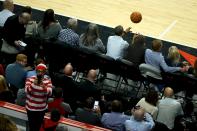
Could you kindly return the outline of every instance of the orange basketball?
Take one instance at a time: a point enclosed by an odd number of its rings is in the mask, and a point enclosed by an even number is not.
[[[138,23],[142,20],[142,16],[140,12],[134,11],[136,12],[132,12],[132,14],[130,16],[130,20],[134,23]]]

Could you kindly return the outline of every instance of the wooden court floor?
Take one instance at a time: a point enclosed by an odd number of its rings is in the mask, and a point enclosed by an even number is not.
[[[44,10],[48,8],[54,9],[56,14],[73,17],[83,20],[111,27],[115,27],[117,25],[122,25],[125,27],[131,26],[133,32],[138,32],[144,35],[162,39],[184,45],[192,47],[197,48],[197,0],[14,0],[15,3],[21,5],[27,5],[37,9]],[[143,19],[140,24],[134,24],[130,21],[129,17],[132,11],[139,11],[142,13]]]

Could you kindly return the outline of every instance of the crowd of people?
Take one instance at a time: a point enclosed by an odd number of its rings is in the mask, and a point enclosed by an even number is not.
[[[24,46],[23,40],[30,37],[34,38],[38,37],[43,40],[60,41],[76,48],[85,48],[94,52],[105,54],[114,59],[125,59],[133,63],[138,66],[144,63],[160,71],[169,72],[182,72],[187,73],[193,77],[197,77],[197,59],[193,67],[186,62],[182,60],[177,47],[173,46],[169,48],[167,57],[162,56],[162,47],[163,45],[161,40],[152,40],[152,49],[147,49],[144,35],[138,34],[134,34],[132,43],[128,43],[124,38],[124,35],[131,31],[130,27],[125,30],[121,25],[114,27],[114,36],[109,36],[105,47],[99,35],[99,26],[90,22],[83,34],[77,34],[78,20],[70,17],[67,22],[67,28],[63,29],[61,24],[56,20],[54,10],[49,8],[44,12],[43,19],[37,23],[31,19],[32,12],[29,6],[23,8],[19,15],[13,13],[14,5],[13,0],[6,0],[2,3],[4,8],[0,13],[0,23],[1,31],[0,36],[2,40],[0,63],[0,100],[16,104],[25,107],[27,112],[29,127],[29,131],[36,131],[49,129],[57,130],[66,129],[58,126],[58,121],[61,117],[65,117],[90,124],[110,129],[114,131],[140,131],[163,130],[184,131],[187,129],[193,131],[197,129],[196,116],[192,102],[188,102],[184,105],[174,98],[174,93],[172,88],[168,87],[163,88],[164,95],[161,99],[159,96],[160,92],[153,90],[148,91],[145,97],[141,98],[134,107],[125,108],[125,104],[120,98],[109,99],[106,94],[102,93],[99,86],[96,82],[98,70],[94,69],[89,70],[83,79],[79,81],[74,80],[74,71],[72,63],[67,63],[62,72],[53,72],[53,77],[48,71],[48,61],[38,56],[39,52],[33,52],[34,61],[28,64],[29,53],[34,50],[30,42]],[[17,128],[12,121],[8,121],[12,129],[4,126],[6,117],[1,114],[0,119],[1,122],[0,127],[3,130],[15,131]],[[51,112],[51,117],[50,122],[44,119],[45,112]],[[95,102],[100,103],[95,107]],[[40,49],[42,46],[35,46]],[[52,124],[48,125],[44,123],[50,123]]]

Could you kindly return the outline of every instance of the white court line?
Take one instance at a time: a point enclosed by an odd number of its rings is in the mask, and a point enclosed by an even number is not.
[[[177,22],[177,20],[174,20],[161,34],[160,32],[159,38],[163,38],[163,36],[173,28]]]

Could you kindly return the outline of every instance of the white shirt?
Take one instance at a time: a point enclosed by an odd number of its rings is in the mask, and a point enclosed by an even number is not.
[[[15,15],[9,10],[5,9],[1,11],[0,14],[0,26],[3,27],[8,17]]]
[[[107,51],[106,55],[107,55],[115,59],[122,58],[123,58],[124,54],[124,52],[129,45],[127,41],[123,40],[124,39],[120,36],[118,36],[114,35],[116,36],[111,36],[108,38],[107,47]]]
[[[179,115],[183,115],[183,111],[180,103],[176,100],[172,98],[165,98],[159,101],[161,102],[158,105],[158,112],[157,121],[162,123],[166,125],[169,129],[172,129],[174,127],[174,123],[175,117]]]
[[[158,108],[157,107],[152,105],[145,101],[145,98],[143,98],[135,105],[138,105],[143,108],[144,108],[147,113],[151,114],[154,120],[156,119],[158,111]]]

